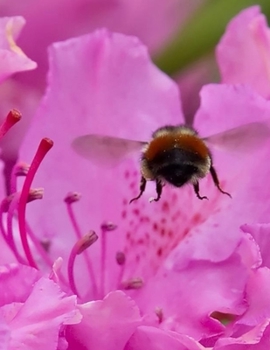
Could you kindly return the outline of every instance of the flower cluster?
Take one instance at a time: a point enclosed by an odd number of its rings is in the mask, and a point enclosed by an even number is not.
[[[176,189],[165,186],[160,202],[148,203],[155,189],[150,184],[141,199],[129,205],[129,200],[137,195],[140,177],[137,157],[132,155],[112,168],[103,168],[78,156],[70,146],[76,137],[89,133],[103,134],[138,140],[148,140],[153,130],[162,125],[184,123],[178,87],[175,82],[155,67],[150,59],[146,48],[137,38],[109,32],[103,29],[84,36],[53,44],[49,51],[49,69],[47,90],[31,123],[19,152],[19,162],[14,166],[9,181],[1,183],[0,229],[1,233],[0,280],[0,349],[139,350],[150,349],[227,350],[266,349],[270,336],[270,261],[268,252],[270,241],[269,139],[258,147],[252,142],[245,152],[236,142],[230,151],[212,151],[215,166],[224,189],[232,194],[232,199],[221,194],[207,177],[201,183],[201,191],[210,201],[199,201],[190,188]],[[243,11],[231,21],[217,48],[217,58],[222,78],[222,83],[203,86],[200,95],[201,103],[194,119],[194,126],[203,137],[244,124],[268,120],[270,113],[269,90],[270,37],[266,22],[258,7],[252,7]],[[2,72],[3,79],[15,72],[34,68],[35,64],[24,55],[15,43],[12,34],[20,29],[22,18],[8,18],[0,22]],[[1,137],[20,119],[20,113],[12,109],[0,129]]]

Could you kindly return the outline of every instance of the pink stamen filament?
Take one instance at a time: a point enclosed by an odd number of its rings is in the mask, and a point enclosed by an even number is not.
[[[12,109],[8,114],[5,119],[3,123],[0,126],[0,138],[1,138],[8,132],[10,128],[16,124],[21,119],[21,115],[20,112],[14,109]]]
[[[80,297],[80,293],[79,295],[75,282],[74,275],[74,266],[75,260],[77,255],[82,253],[86,249],[92,245],[98,238],[94,231],[90,231],[89,233],[76,242],[71,251],[68,262],[68,275],[70,287],[74,294],[75,294],[79,297]]]
[[[19,263],[24,264],[26,264],[26,261],[20,255],[17,249],[16,245],[14,241],[13,232],[13,219],[16,208],[17,210],[18,205],[18,201],[20,197],[20,193],[14,193],[14,195],[12,195],[13,199],[11,201],[8,209],[7,220],[7,237],[10,247]]]
[[[13,253],[19,263],[21,260],[21,258],[13,248],[12,243],[8,237],[8,236],[5,230],[3,223],[3,213],[7,211],[6,205],[7,206],[6,200],[3,200],[0,206],[0,230],[4,239],[11,251]]]
[[[25,254],[30,266],[37,268],[37,266],[33,258],[28,242],[27,237],[26,222],[25,218],[26,212],[26,205],[30,188],[37,170],[48,151],[52,148],[54,142],[49,139],[45,138],[41,140],[41,141],[37,151],[32,162],[30,166],[29,171],[25,179],[21,193],[18,206],[18,219],[20,235],[22,244]]]
[[[79,195],[75,194],[77,197],[78,195],[77,200],[69,200],[69,199],[72,195],[73,194],[69,194],[66,199],[65,201],[67,205],[67,209],[70,220],[78,240],[80,240],[84,237],[80,229],[75,216],[72,204],[77,201],[79,200]],[[92,289],[93,297],[94,299],[97,295],[97,286],[96,277],[93,269],[92,264],[88,251],[84,251],[84,257],[86,265],[90,275],[90,277],[92,281]]]

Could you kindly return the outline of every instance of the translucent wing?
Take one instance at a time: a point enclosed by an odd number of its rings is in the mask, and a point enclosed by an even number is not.
[[[255,122],[248,123],[232,129],[227,130],[223,132],[204,138],[208,145],[215,148],[235,152],[240,152],[251,151],[256,149],[264,144],[270,137],[270,119],[267,120]]]
[[[99,135],[91,134],[87,134],[89,135],[84,135],[77,138],[72,142],[72,147],[76,153],[85,158],[98,165],[107,167],[111,167],[115,166],[120,163],[123,159],[127,157],[132,153],[141,151],[142,147],[146,144],[145,142],[137,141],[114,137],[108,136]]]

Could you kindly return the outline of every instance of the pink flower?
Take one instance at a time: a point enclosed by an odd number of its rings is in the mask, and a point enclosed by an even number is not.
[[[199,201],[190,187],[179,189],[165,187],[160,202],[149,204],[148,199],[155,191],[149,183],[146,192],[140,200],[129,205],[129,200],[138,194],[139,182],[138,158],[132,156],[112,169],[103,169],[78,157],[71,148],[72,139],[85,133],[99,133],[147,141],[154,129],[165,124],[178,124],[184,122],[176,85],[150,62],[146,48],[135,38],[102,30],[95,33],[53,45],[50,50],[50,67],[48,88],[20,151],[20,160],[32,164],[19,163],[14,167],[10,181],[10,195],[1,201],[1,232],[6,244],[19,263],[30,266],[16,265],[15,270],[8,268],[9,279],[4,281],[9,293],[3,295],[0,317],[0,339],[6,348],[17,348],[24,344],[29,348],[130,350],[171,348],[176,349],[242,349],[245,344],[261,349],[269,340],[269,272],[264,245],[261,240],[260,225],[240,226],[245,223],[268,221],[269,206],[269,142],[250,152],[241,152],[241,143],[234,143],[231,150],[223,153],[213,150],[214,162],[223,188],[232,194],[233,200],[219,193],[209,177],[201,181],[201,193],[210,197],[208,202]],[[195,116],[195,126],[203,137],[220,132],[248,122],[264,120],[269,115],[270,103],[248,87],[240,85],[208,85],[201,90],[201,105]],[[39,186],[45,186],[44,198]],[[26,177],[22,183],[19,176]]]
[[[132,158],[124,161],[114,169],[104,170],[78,157],[71,148],[72,139],[82,134],[93,132],[138,139],[147,140],[153,130],[163,124],[175,124],[183,122],[176,85],[150,62],[146,49],[135,39],[103,30],[83,37],[56,44],[50,50],[50,68],[48,89],[22,147],[20,159],[32,163],[29,172],[23,167],[26,177],[23,187],[9,202],[8,217],[15,219],[12,208],[18,208],[18,221],[24,249],[17,248],[18,256],[45,271],[60,255],[63,259],[63,267],[60,271],[57,259],[51,275],[63,288],[74,292],[82,305],[78,307],[83,316],[82,323],[67,328],[66,338],[72,348],[105,349],[115,343],[115,348],[142,349],[144,342],[154,349],[168,344],[175,348],[203,349],[203,345],[213,347],[217,339],[228,335],[227,345],[236,335],[234,321],[231,332],[213,316],[215,312],[232,315],[234,320],[249,311],[244,299],[247,286],[259,265],[257,247],[238,227],[247,221],[263,221],[269,211],[269,189],[265,185],[269,176],[267,145],[255,150],[255,156],[241,153],[241,158],[230,153],[214,153],[214,160],[223,188],[232,193],[233,200],[220,194],[209,179],[201,182],[201,192],[209,197],[209,202],[198,201],[190,187],[179,190],[166,187],[159,203],[149,204],[148,199],[154,191],[150,183],[145,194],[139,201],[128,206],[128,201],[137,194],[139,182],[138,161]],[[210,85],[201,91],[201,106],[196,115],[195,124],[202,135],[212,134],[247,122],[265,119],[270,107],[269,103],[251,90],[242,86]],[[33,190],[40,186],[45,186],[45,198],[30,205],[25,222],[25,205],[30,198],[40,198],[38,191]],[[35,150],[45,135],[56,142],[43,162],[43,158],[52,146],[51,141],[43,140],[35,156]],[[17,178],[15,170],[11,180],[12,192],[17,192]],[[94,229],[101,238],[96,242],[95,234],[88,229]],[[260,322],[266,321],[259,310]],[[40,241],[47,252],[40,249]],[[16,236],[16,228],[10,234]],[[264,323],[252,327],[263,327]],[[103,339],[99,332],[107,335]],[[29,233],[32,243],[29,247]],[[81,199],[77,192],[83,193]],[[264,286],[265,280],[259,285]]]
[[[229,24],[226,31],[217,48],[217,57],[222,77],[223,83],[241,83],[249,85],[264,97],[269,98],[270,94],[270,79],[269,75],[270,67],[270,33],[265,16],[261,14],[259,6],[254,6],[240,12],[240,14],[233,18]]]

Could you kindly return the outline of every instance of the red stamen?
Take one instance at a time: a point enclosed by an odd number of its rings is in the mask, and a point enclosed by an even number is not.
[[[19,120],[20,122],[21,116],[20,112],[14,109],[12,109],[8,114],[4,121],[3,122],[1,126],[0,124],[0,138],[1,138],[8,132],[11,127],[15,125]]]
[[[27,175],[24,182],[19,201],[18,210],[18,217],[19,229],[22,243],[25,254],[30,266],[37,268],[37,266],[34,260],[28,243],[25,217],[26,211],[26,205],[31,185],[37,170],[48,151],[53,147],[53,141],[47,138],[41,139],[41,141],[37,151],[31,164]]]
[[[75,259],[78,254],[80,254],[94,243],[95,243],[98,238],[98,237],[94,231],[90,231],[89,233],[84,236],[79,240],[76,242],[71,251],[68,262],[68,276],[71,289],[75,295],[76,294],[79,298],[80,297],[75,283],[74,274],[74,267]]]

